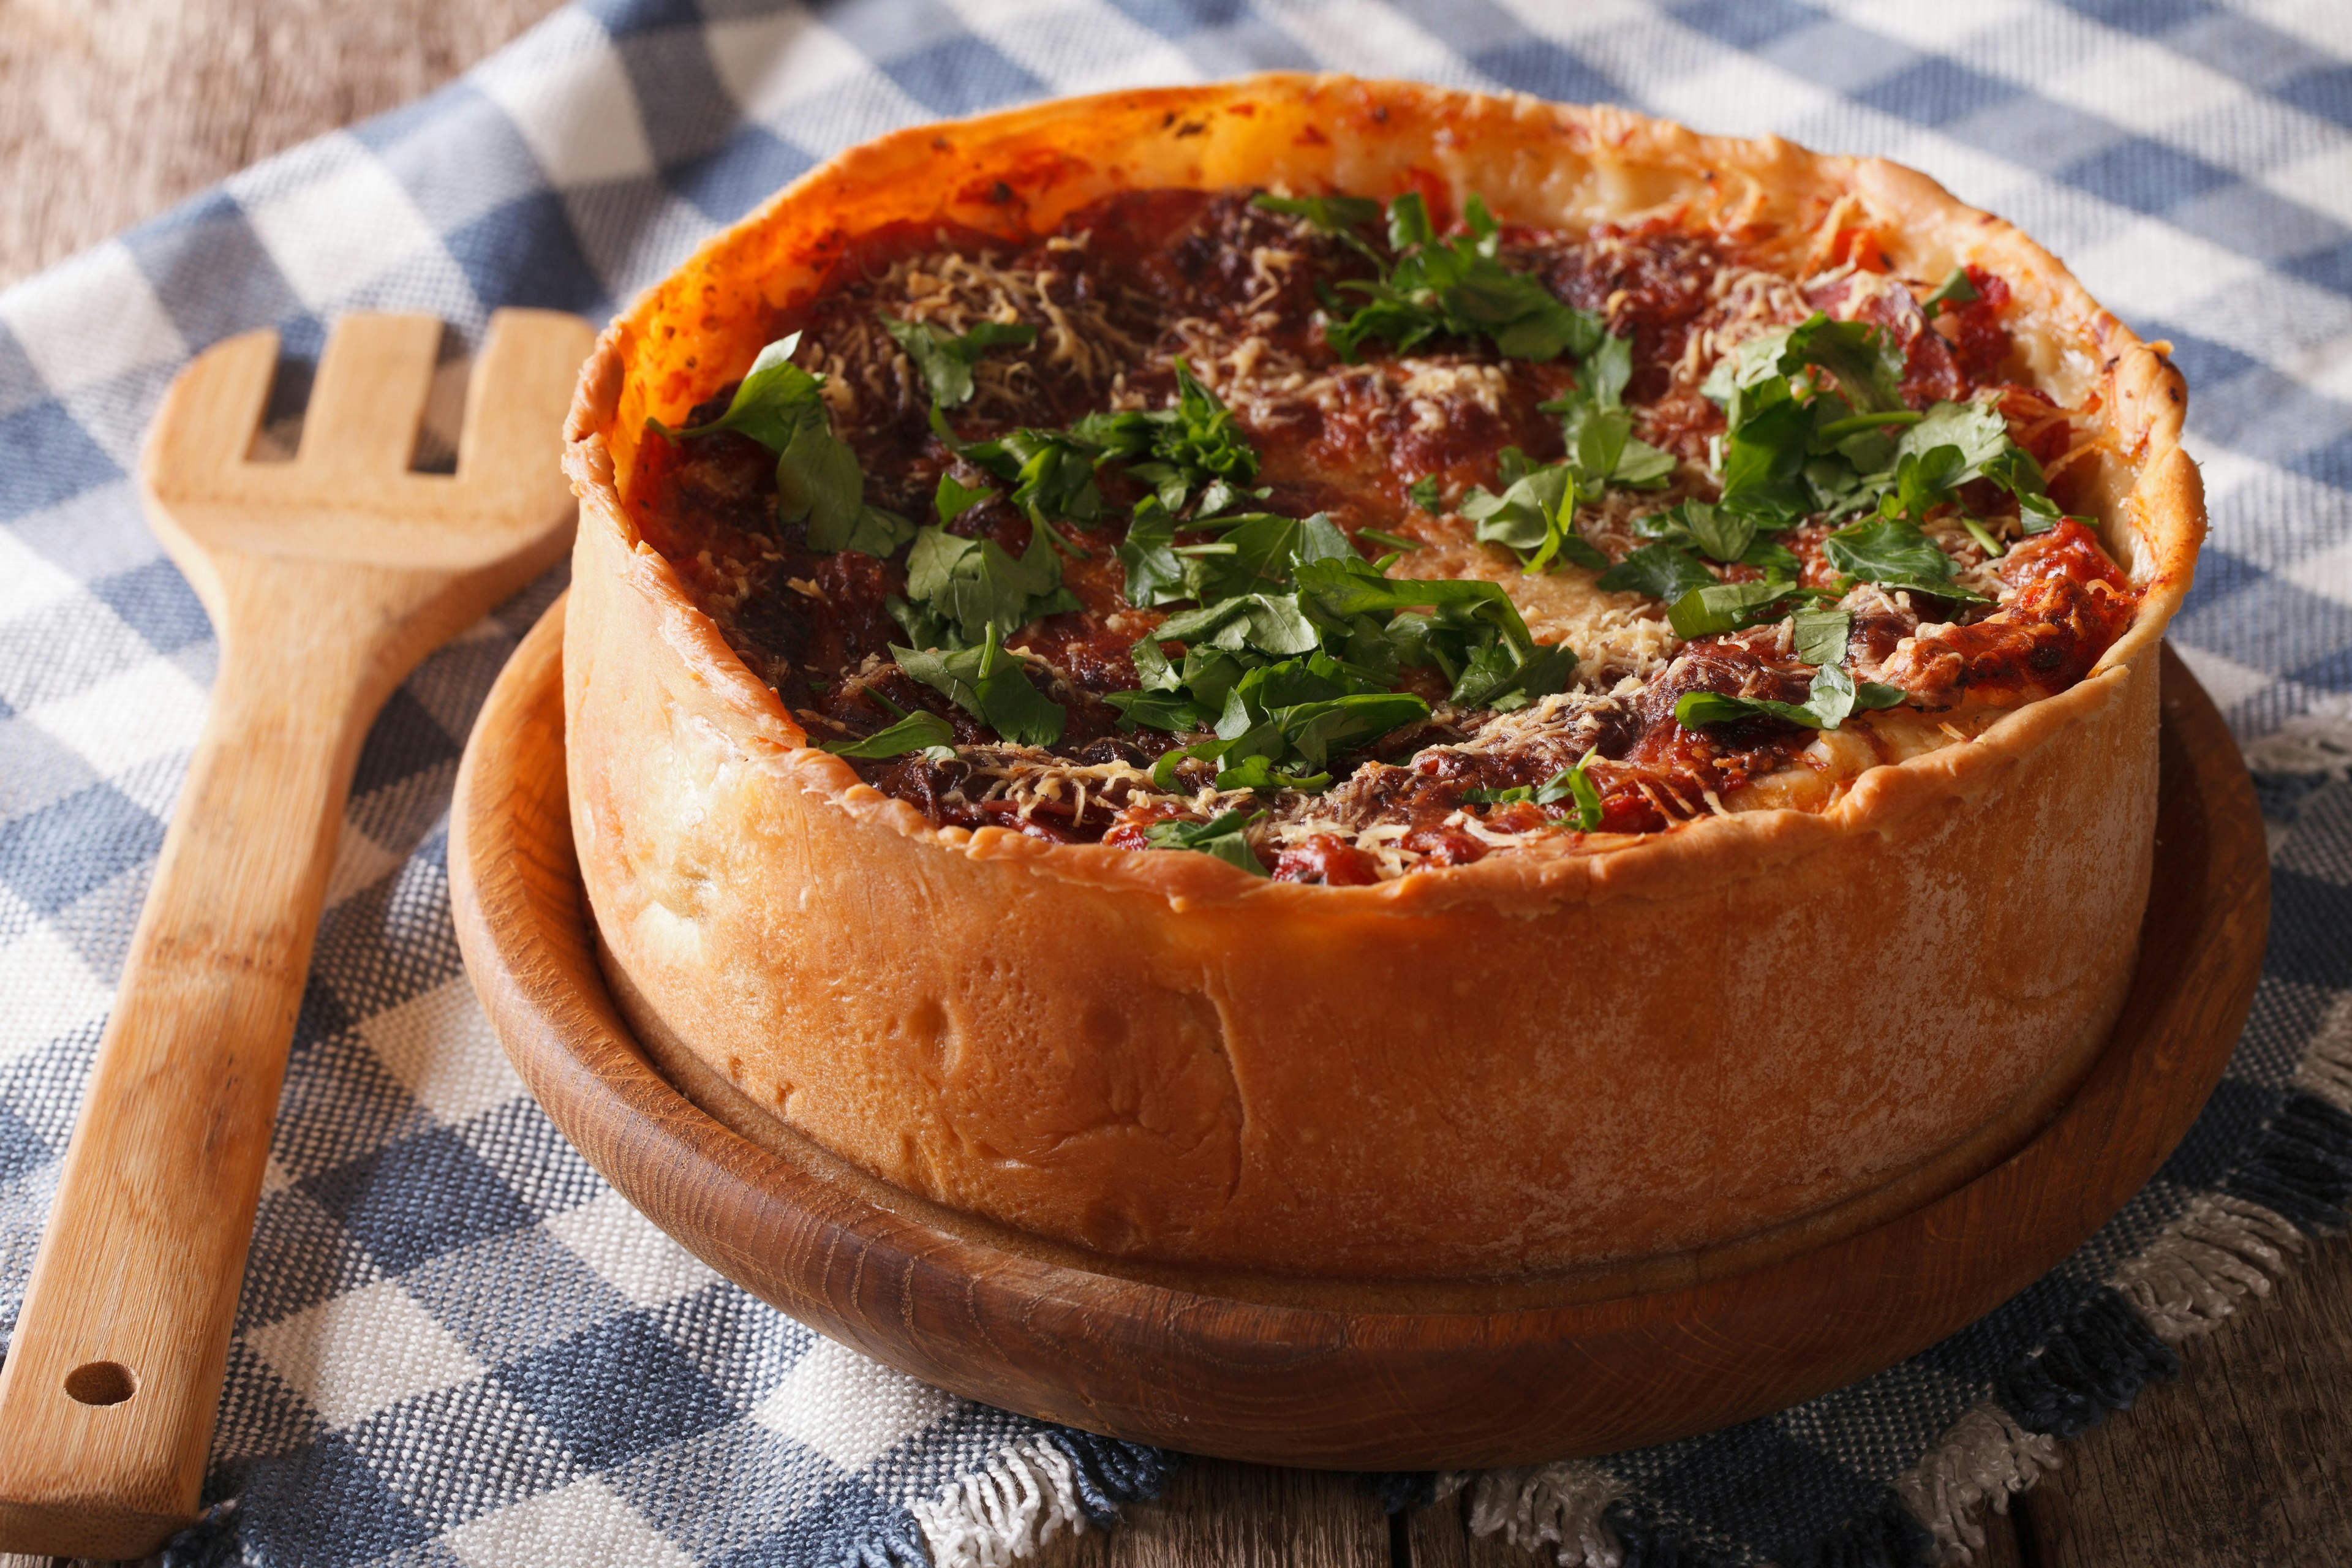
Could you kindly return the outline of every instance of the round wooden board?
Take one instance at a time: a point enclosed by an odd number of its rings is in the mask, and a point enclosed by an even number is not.
[[[469,742],[457,786],[449,860],[458,936],[478,992],[515,1067],[555,1124],[638,1209],[719,1271],[818,1331],[930,1383],[983,1402],[1098,1432],[1226,1458],[1339,1468],[1451,1468],[1540,1461],[1653,1443],[1763,1415],[1881,1370],[1977,1319],[2056,1264],[2144,1184],[2196,1118],[2233,1048],[2258,978],[2269,916],[2266,843],[2249,781],[2221,718],[2182,665],[2165,650],[2158,856],[2138,974],[2111,1042],[2070,1100],[2019,1152],[1954,1190],[1846,1236],[1659,1289],[1654,1270],[1630,1272],[1615,1295],[1586,1276],[1554,1291],[1504,1281],[1422,1290],[1332,1282],[1287,1300],[1226,1281],[1118,1266],[961,1221],[776,1132],[748,1140],[678,1092],[627,1028],[599,967],[571,837],[563,764],[560,603],[527,638],[490,694]]]

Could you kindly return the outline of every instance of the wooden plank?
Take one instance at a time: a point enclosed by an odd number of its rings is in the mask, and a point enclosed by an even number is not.
[[[1404,1530],[1412,1568],[1530,1568],[1553,1562],[1550,1552],[1519,1547],[1507,1542],[1499,1533],[1475,1537],[1468,1530],[1468,1492],[1413,1512]],[[2026,1568],[2010,1517],[1995,1514],[1985,1518],[1987,1546],[1977,1553],[1971,1568]]]
[[[1406,1521],[1405,1534],[1411,1568],[1530,1568],[1553,1562],[1550,1552],[1519,1547],[1507,1542],[1500,1533],[1473,1536],[1468,1528],[1469,1492],[1467,1489],[1454,1497],[1413,1511]]]
[[[2066,1449],[2066,1466],[2026,1499],[2022,1516],[2032,1568],[2172,1568],[2188,1562],[2218,1568],[2352,1563],[2352,1247],[2338,1241],[2310,1255],[2272,1303],[2253,1303],[2217,1333],[2188,1347],[2183,1377],[2147,1392],[2128,1414],[2115,1416]]]
[[[1131,1506],[1115,1531],[1059,1539],[1030,1561],[1039,1568],[1387,1568],[1392,1562],[1391,1525],[1377,1501],[1343,1475],[1200,1460],[1181,1470],[1157,1502]]]

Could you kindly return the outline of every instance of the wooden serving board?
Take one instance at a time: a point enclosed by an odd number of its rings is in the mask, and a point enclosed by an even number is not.
[[[818,1331],[937,1385],[999,1406],[1123,1437],[1236,1459],[1337,1468],[1446,1468],[1539,1461],[1658,1442],[1769,1413],[1885,1368],[1970,1322],[2051,1268],[2138,1191],[2194,1121],[2233,1049],[2258,978],[2269,916],[2266,843],[2248,778],[2221,718],[2183,666],[2165,650],[2158,856],[2138,973],[2111,1042],[2068,1101],[2013,1154],[1950,1189],[1750,1255],[1754,1267],[1690,1270],[1666,1287],[1655,1265],[1549,1281],[1326,1282],[1302,1290],[1118,1264],[997,1229],[886,1186],[771,1122],[751,1125],[718,1083],[680,1071],[692,1100],[655,1065],[676,1051],[633,1037],[600,969],[569,826],[563,764],[560,604],[526,640],[491,693],[469,742],[457,788],[450,857],[457,932],[478,991],[517,1069],[557,1126],[635,1205],[717,1269]]]

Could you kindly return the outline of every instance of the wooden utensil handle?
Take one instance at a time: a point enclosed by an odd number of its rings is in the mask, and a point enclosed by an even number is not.
[[[360,740],[391,683],[362,650],[341,653],[294,629],[299,605],[257,624],[241,604],[236,625],[257,629],[225,654],[212,704],[132,941],[0,1381],[0,1548],[117,1559],[147,1552],[194,1517],[280,1085]]]

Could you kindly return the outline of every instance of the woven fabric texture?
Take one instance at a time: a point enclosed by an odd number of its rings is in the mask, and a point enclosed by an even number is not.
[[[1377,1479],[1394,1504],[1471,1483],[1476,1521],[1580,1562],[1920,1563],[1966,1544],[1969,1516],[2172,1361],[2172,1347],[2261,1289],[2304,1236],[2338,1226],[2352,1167],[2352,11],[2336,0],[1976,0],[1976,4],[1481,0],[857,0],[814,8],[730,0],[611,0],[565,9],[441,93],[268,161],[159,219],[0,295],[0,1328],[12,1324],[92,1052],[204,707],[217,643],[194,596],[143,527],[131,471],[158,395],[192,354],[234,331],[276,326],[288,350],[268,439],[289,441],[324,323],[351,310],[433,310],[454,327],[423,458],[446,460],[465,352],[499,305],[550,306],[600,320],[765,195],[836,151],[894,127],[1064,92],[1308,66],[1626,104],[1703,127],[1902,159],[2029,229],[2145,336],[2169,339],[2192,387],[2191,437],[2211,495],[2213,535],[2175,640],[2248,745],[2273,824],[2274,933],[2252,1023],[2212,1106],[2155,1183],[2073,1259],[1990,1318],[1903,1366],[1772,1418],[1643,1452],[1501,1476]],[[551,1130],[498,1052],[462,973],[448,914],[445,826],[460,742],[500,662],[561,585],[558,573],[431,658],[390,701],[362,757],[295,1044],[231,1360],[208,1493],[236,1507],[173,1549],[178,1561],[300,1566],[994,1563],[1152,1489],[1171,1459],[949,1397],[817,1337],[714,1275],[628,1208]]]

